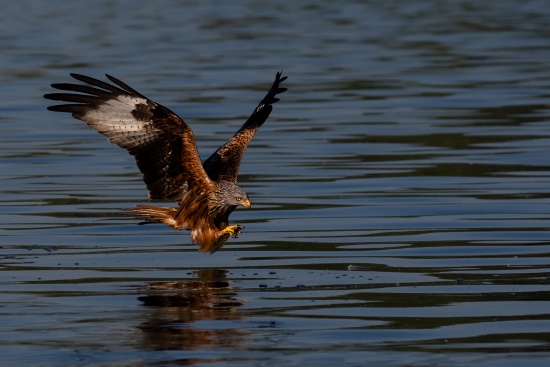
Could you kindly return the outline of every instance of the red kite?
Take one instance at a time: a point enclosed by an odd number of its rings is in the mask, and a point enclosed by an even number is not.
[[[73,103],[49,106],[50,111],[69,112],[75,118],[83,121],[103,135],[111,142],[127,150],[134,158],[149,192],[149,200],[175,200],[178,204],[178,208],[147,205],[142,205],[130,210],[149,222],[164,223],[177,230],[191,230],[191,240],[199,246],[199,251],[213,253],[220,249],[231,235],[236,238],[244,227],[237,225],[229,225],[228,216],[239,204],[249,209],[251,205],[246,192],[237,185],[237,174],[244,153],[252,138],[271,113],[273,104],[280,100],[275,96],[287,90],[279,86],[287,77],[282,77],[279,71],[271,88],[248,119],[229,141],[224,144],[202,164],[192,131],[185,121],[167,108],[154,102],[116,78],[106,75],[112,84],[79,74],[69,74],[75,79],[89,85],[65,83],[51,84],[54,89],[79,93],[55,93],[43,95],[47,99]]]

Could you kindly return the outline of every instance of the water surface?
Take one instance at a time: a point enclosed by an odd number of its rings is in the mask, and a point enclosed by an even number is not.
[[[67,366],[203,366],[333,366],[337,364],[405,366],[546,366],[550,357],[550,259],[549,207],[550,145],[548,7],[537,1],[503,1],[492,3],[429,0],[327,3],[309,2],[149,2],[14,2],[4,6],[1,25],[0,172],[0,365]],[[50,83],[69,81],[69,71],[92,75],[112,74],[182,116],[194,130],[202,157],[206,157],[237,130],[270,86],[277,70],[284,69],[288,89],[248,149],[241,167],[240,183],[252,197],[253,209],[234,211],[231,220],[247,227],[242,235],[211,256],[197,253],[186,232],[175,232],[164,226],[139,226],[119,209],[147,202],[147,193],[131,157],[70,116],[48,112],[42,94],[51,92]]]

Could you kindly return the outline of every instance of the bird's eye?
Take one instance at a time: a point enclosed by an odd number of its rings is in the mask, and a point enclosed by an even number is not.
[[[235,200],[239,202],[242,201],[242,197],[238,196],[234,199],[237,199]]]

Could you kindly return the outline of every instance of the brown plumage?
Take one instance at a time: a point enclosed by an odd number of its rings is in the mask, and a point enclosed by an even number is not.
[[[106,75],[112,84],[79,74],[71,74],[72,78],[90,85],[64,83],[52,84],[53,88],[77,93],[55,93],[43,95],[47,99],[74,103],[50,106],[48,110],[71,113],[74,118],[83,121],[103,135],[111,142],[127,150],[134,157],[152,200],[175,200],[179,208],[143,205],[131,210],[149,222],[162,222],[177,230],[191,230],[191,238],[199,247],[199,251],[213,253],[220,249],[230,236],[237,237],[245,227],[227,224],[229,215],[239,205],[250,207],[248,196],[237,184],[237,174],[242,157],[251,139],[272,112],[272,104],[279,100],[276,95],[287,90],[279,86],[286,78],[277,73],[273,85],[249,118],[230,140],[223,145],[202,164],[191,128],[179,117],[167,108],[154,102],[114,77]]]

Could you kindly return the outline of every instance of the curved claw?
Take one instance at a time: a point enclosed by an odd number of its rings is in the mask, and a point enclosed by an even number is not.
[[[233,226],[228,226],[222,231],[225,233],[231,234],[230,235],[231,237],[236,238],[242,233],[241,230],[244,229],[244,226],[238,225],[231,225]]]

